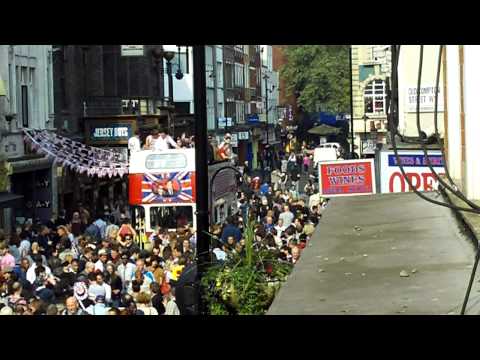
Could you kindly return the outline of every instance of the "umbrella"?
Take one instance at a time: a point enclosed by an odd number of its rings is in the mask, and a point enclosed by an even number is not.
[[[308,134],[321,135],[319,136],[335,135],[340,133],[341,129],[327,125],[323,124],[308,130]]]

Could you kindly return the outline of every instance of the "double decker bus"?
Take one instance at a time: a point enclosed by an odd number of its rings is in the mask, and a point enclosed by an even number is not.
[[[196,176],[195,167],[195,149],[173,149],[162,151],[144,150],[132,153],[129,162],[129,203],[131,207],[134,228],[148,237],[159,227],[173,231],[187,224],[196,229],[196,195],[195,180]],[[236,193],[238,189],[235,172],[229,168],[231,162],[223,161],[209,165],[208,171],[209,177],[209,192],[210,224],[222,222],[230,215],[236,212],[237,208]],[[212,184],[212,177],[220,168],[225,170],[219,171]]]

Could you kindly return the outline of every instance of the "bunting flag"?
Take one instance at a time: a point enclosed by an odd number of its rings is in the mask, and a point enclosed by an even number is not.
[[[81,143],[45,130],[24,129],[24,139],[34,151],[45,156],[56,164],[70,169],[80,174],[86,174],[91,177],[96,176],[100,178],[106,177],[123,176],[128,173],[128,164],[121,154],[111,151],[89,146]]]

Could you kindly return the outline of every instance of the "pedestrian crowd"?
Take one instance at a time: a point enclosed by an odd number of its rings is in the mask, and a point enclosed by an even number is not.
[[[129,208],[121,201],[105,206],[94,213],[80,202],[70,215],[63,210],[47,222],[29,221],[18,225],[9,234],[0,229],[0,315],[179,315],[187,312],[175,296],[181,275],[195,267],[196,234],[190,225],[178,224],[175,232],[159,227],[141,247],[139,237],[133,226]],[[275,252],[280,260],[296,263],[307,245],[327,203],[319,194],[312,177],[304,188],[299,190],[301,172],[308,174],[311,167],[311,156],[305,150],[300,156],[292,152],[276,159],[266,156],[264,166],[273,170],[256,177],[246,163],[240,168],[243,176],[239,177],[238,213],[228,217],[226,223],[213,225],[211,231],[214,236],[212,250],[216,261],[223,261],[232,254],[245,254],[244,230],[248,218],[255,224],[255,245]],[[146,139],[144,148],[161,151],[170,148],[186,148],[194,146],[194,138],[183,136],[175,140],[162,130],[154,129]],[[230,158],[230,137],[228,133],[218,148],[211,151],[213,157],[223,160]],[[129,140],[129,152],[141,150],[139,133]]]
[[[79,204],[69,219],[64,211],[46,223],[28,222],[18,226],[8,235],[0,231],[0,314],[11,315],[180,315],[180,310],[176,303],[175,286],[183,270],[191,266],[195,256],[194,231],[188,226],[178,228],[176,232],[171,233],[159,227],[142,249],[136,241],[138,235],[132,226],[128,208],[119,204],[115,207],[107,207],[93,217],[83,204]]]
[[[255,237],[254,246],[272,251],[277,254],[279,260],[291,262],[295,264],[308,243],[321,217],[322,210],[327,206],[328,199],[322,198],[312,175],[303,188],[299,190],[301,166],[306,175],[310,175],[311,165],[310,161],[302,160],[299,165],[295,152],[283,157],[281,165],[285,169],[276,169],[271,172],[270,179],[261,175],[256,176],[249,170],[247,161],[241,169],[240,186],[237,195],[239,212],[229,217],[224,225],[213,225],[211,229],[215,242],[213,251],[217,261],[224,261],[228,256],[245,254],[245,244],[244,231],[248,222],[253,223]]]

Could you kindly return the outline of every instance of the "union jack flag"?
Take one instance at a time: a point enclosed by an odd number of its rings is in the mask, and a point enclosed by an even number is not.
[[[157,174],[145,173],[142,182],[142,203],[189,203],[194,202],[192,188],[192,177],[190,171],[182,171],[184,172],[168,173],[159,173]]]

